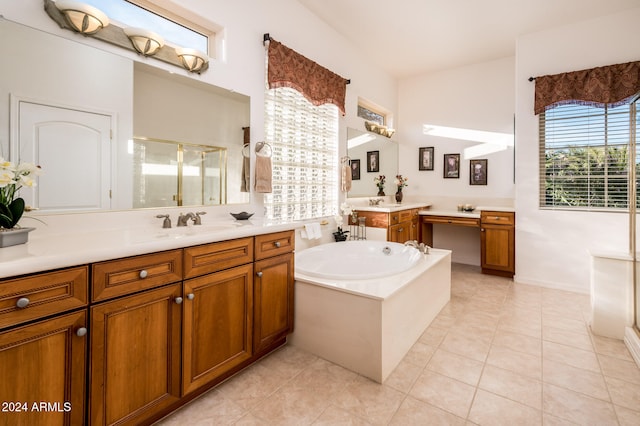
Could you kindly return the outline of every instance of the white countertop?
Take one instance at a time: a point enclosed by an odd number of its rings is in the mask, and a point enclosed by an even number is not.
[[[266,223],[261,219],[252,219],[245,221],[237,221],[230,219],[207,222],[204,218],[201,226],[175,227],[167,230],[159,227],[105,229],[96,231],[81,231],[76,233],[56,234],[52,233],[39,235],[37,229],[30,234],[28,243],[0,249],[0,278],[80,265],[112,259],[186,247],[214,242],[295,229],[304,225],[295,223],[279,224]]]
[[[480,218],[482,210],[483,211],[515,212],[515,209],[512,207],[507,207],[503,206],[499,207],[480,206],[469,212],[461,211],[450,209],[427,209],[419,211],[419,215],[446,216],[457,217],[476,218]]]
[[[431,205],[428,203],[403,203],[399,204],[395,203],[384,203],[378,206],[360,205],[353,206],[354,210],[362,211],[379,212],[385,212],[390,213],[409,209],[430,207]]]

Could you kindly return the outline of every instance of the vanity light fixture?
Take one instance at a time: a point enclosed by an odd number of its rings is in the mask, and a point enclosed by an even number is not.
[[[148,30],[140,28],[123,28],[124,32],[130,40],[135,50],[145,56],[150,56],[155,54],[164,44],[164,40],[160,35]]]
[[[57,0],[55,4],[57,8],[64,16],[69,25],[76,31],[86,35],[94,34],[109,24],[109,19],[105,13],[94,7],[84,3],[70,0]]]
[[[206,54],[202,52],[195,49],[176,47],[176,54],[180,59],[184,68],[191,72],[198,72],[203,69],[209,60]]]

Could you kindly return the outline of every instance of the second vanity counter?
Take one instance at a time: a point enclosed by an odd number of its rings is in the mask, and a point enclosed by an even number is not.
[[[260,219],[251,219],[247,221],[237,221],[230,219],[208,221],[203,220],[203,224],[165,229],[158,227],[104,229],[93,231],[82,231],[58,234],[51,232],[40,235],[37,229],[31,233],[28,243],[0,249],[0,278],[8,277],[124,257],[182,248],[214,242],[291,230],[301,226],[295,223],[279,224],[268,223]]]

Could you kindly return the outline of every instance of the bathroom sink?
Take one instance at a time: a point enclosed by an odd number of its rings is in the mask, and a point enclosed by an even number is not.
[[[199,225],[193,225],[182,227],[176,227],[164,229],[160,229],[153,233],[149,234],[150,239],[177,239],[191,236],[195,236],[204,234],[236,229],[243,225],[233,222],[219,222],[215,223],[210,223]]]

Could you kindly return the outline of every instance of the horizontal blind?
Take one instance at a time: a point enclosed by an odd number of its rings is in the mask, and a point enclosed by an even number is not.
[[[627,201],[630,125],[630,105],[600,108],[582,105],[562,105],[540,114],[540,206],[548,208],[573,208],[585,210],[612,209],[625,209],[629,206]]]
[[[317,106],[313,105],[296,90],[288,88],[267,89],[265,97],[265,139],[273,147],[272,162],[273,172],[272,193],[265,195],[266,218],[287,221],[317,218],[336,214],[338,207],[338,183],[337,179],[338,149],[338,108],[331,104]]]

